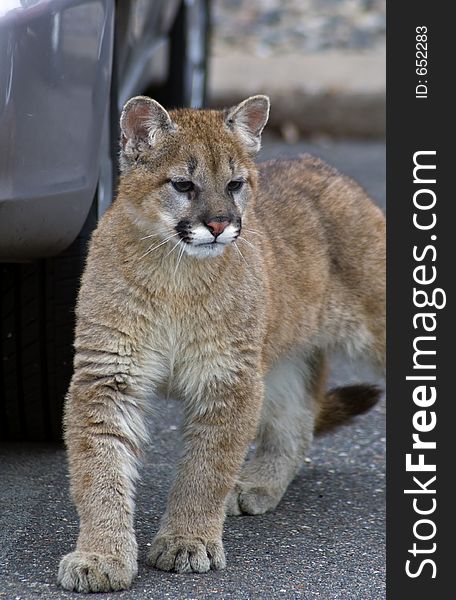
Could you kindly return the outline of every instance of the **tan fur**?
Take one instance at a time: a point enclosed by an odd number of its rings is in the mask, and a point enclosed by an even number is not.
[[[65,427],[72,491],[82,523],[76,551],[61,559],[59,581],[64,588],[79,591],[105,591],[127,588],[135,575],[137,552],[133,525],[135,466],[146,438],[145,413],[163,392],[182,399],[184,410],[184,449],[169,497],[168,506],[150,553],[150,563],[163,570],[203,572],[226,565],[221,538],[225,512],[257,514],[275,507],[304,460],[317,421],[320,430],[331,425],[331,396],[324,395],[325,354],[336,347],[369,357],[381,369],[384,361],[385,287],[384,217],[357,184],[316,158],[306,155],[292,161],[272,161],[255,167],[251,155],[258,149],[261,131],[267,119],[268,103],[264,97],[255,97],[227,112],[183,110],[168,113],[154,102],[139,98],[129,102],[122,117],[122,175],[117,197],[94,233],[78,300],[74,374],[67,397]],[[195,210],[199,202],[213,217],[233,211],[233,218],[242,218],[241,238],[227,244],[218,255],[206,258],[191,255],[176,242],[174,211]],[[169,181],[191,168],[200,193],[179,199]],[[237,200],[225,192],[227,182],[239,172],[246,181]],[[257,452],[241,470],[247,447],[257,434]],[[347,410],[347,417],[364,409]]]

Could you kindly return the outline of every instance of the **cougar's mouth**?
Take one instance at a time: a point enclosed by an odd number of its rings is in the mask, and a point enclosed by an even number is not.
[[[189,219],[184,219],[175,224],[175,230],[178,234],[183,246],[184,251],[189,255],[199,258],[215,257],[221,255],[227,247],[233,244],[239,236],[241,231],[241,227],[240,222],[234,223],[230,223],[221,230],[217,231],[217,222],[204,224],[193,224]]]
[[[209,248],[214,246],[217,245],[227,245],[233,241],[235,240],[225,241],[220,241],[216,239],[214,239],[214,240],[210,242],[195,243],[192,245],[199,247],[205,247]]]

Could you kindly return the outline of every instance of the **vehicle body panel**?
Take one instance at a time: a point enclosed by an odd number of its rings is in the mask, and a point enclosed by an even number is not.
[[[103,119],[109,96],[114,28],[114,4],[112,0],[39,0],[24,7],[22,3],[0,15],[0,102],[0,257],[4,260],[19,260],[33,256],[49,256],[65,248],[79,234],[92,202],[98,178],[99,150]]]

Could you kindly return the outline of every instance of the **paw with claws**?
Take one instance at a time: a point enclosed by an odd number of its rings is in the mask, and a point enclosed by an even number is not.
[[[150,564],[158,569],[166,571],[173,571],[179,573],[202,573],[207,572],[211,569],[215,570],[222,569],[226,566],[225,556],[223,546],[220,539],[210,540],[206,540],[197,537],[178,535],[165,535],[158,535],[154,540],[148,558]]]
[[[75,551],[63,557],[60,564],[58,574],[58,583],[66,590],[78,592],[107,592],[128,589],[136,575],[137,569],[135,561],[128,562],[113,555],[105,555],[89,552]]]

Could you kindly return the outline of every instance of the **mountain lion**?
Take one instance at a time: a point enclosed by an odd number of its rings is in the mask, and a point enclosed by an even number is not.
[[[137,464],[147,438],[146,418],[149,408],[162,393],[181,399],[183,408],[183,448],[165,512],[149,553],[150,564],[165,571],[202,572],[226,566],[221,534],[225,515],[260,514],[275,508],[302,464],[314,434],[324,432],[373,406],[380,395],[375,386],[361,385],[325,391],[326,355],[338,347],[353,356],[366,355],[376,367],[383,368],[385,333],[385,218],[358,185],[322,161],[308,155],[256,165],[253,161],[270,108],[266,96],[255,96],[226,111],[184,109],[167,112],[159,103],[142,96],[128,101],[121,115],[121,177],[117,197],[93,235],[77,304],[74,371],[66,401],[65,428],[72,492],[81,521],[76,550],[61,559],[58,578],[64,588],[81,592],[118,590],[129,587],[137,571],[137,550],[133,522]],[[255,439],[255,453],[243,464],[248,446]]]

